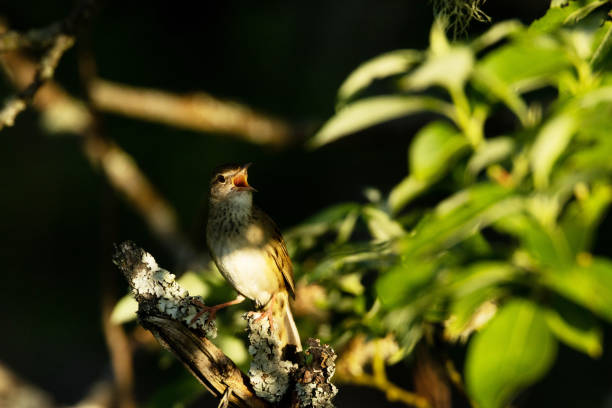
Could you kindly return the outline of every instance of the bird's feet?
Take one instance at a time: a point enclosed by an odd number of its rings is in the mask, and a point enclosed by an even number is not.
[[[273,315],[271,308],[266,308],[268,309],[258,312],[254,312],[252,311],[248,313],[250,314],[254,314],[258,313],[260,315],[253,319],[253,321],[258,322],[265,318],[269,319],[268,320],[271,332],[275,332],[275,325]]]
[[[208,320],[214,320],[216,316],[217,311],[226,307],[240,303],[246,299],[240,295],[236,299],[218,305],[212,306],[207,306],[197,299],[192,298],[190,302],[199,307],[200,309],[196,315],[191,319],[190,324],[192,324],[196,321],[205,313],[209,313]]]

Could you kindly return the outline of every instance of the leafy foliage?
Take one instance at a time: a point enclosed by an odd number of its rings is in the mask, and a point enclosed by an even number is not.
[[[344,204],[328,210],[290,232],[287,236],[300,273],[323,284],[329,293],[327,307],[342,317],[327,336],[340,342],[360,331],[379,337],[391,331],[400,343],[402,356],[407,358],[423,333],[439,326],[447,342],[468,341],[465,380],[470,397],[482,408],[507,406],[516,394],[545,375],[555,360],[558,340],[594,358],[601,354],[601,321],[612,321],[612,261],[590,253],[601,221],[612,199],[612,144],[608,133],[612,126],[612,76],[609,59],[611,23],[605,20],[610,7],[606,1],[571,1],[566,5],[556,1],[545,16],[527,28],[515,21],[501,22],[469,43],[448,42],[442,23],[433,25],[429,50],[400,50],[383,55],[359,67],[340,88],[336,113],[309,142],[315,149],[363,129],[402,116],[433,112],[436,117],[408,140],[408,175],[386,195],[369,190],[369,204]],[[362,96],[373,82],[382,80],[389,82],[396,90],[389,94]],[[501,133],[489,134],[486,124],[512,116],[512,124]],[[352,289],[342,284],[349,276]]]

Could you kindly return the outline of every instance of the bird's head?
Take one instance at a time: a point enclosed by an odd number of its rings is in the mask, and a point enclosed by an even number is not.
[[[212,200],[221,201],[229,200],[238,204],[242,202],[251,204],[252,196],[252,192],[257,191],[248,184],[248,169],[251,163],[243,165],[233,164],[228,164],[220,166],[213,171],[210,187],[210,196]]]

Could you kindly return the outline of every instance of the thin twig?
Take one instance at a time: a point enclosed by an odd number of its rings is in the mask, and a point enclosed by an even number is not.
[[[0,51],[4,51],[34,44],[48,44],[45,52],[37,65],[36,71],[28,86],[17,95],[9,99],[0,113],[0,130],[5,126],[12,126],[16,118],[32,101],[35,95],[45,82],[52,78],[61,58],[67,50],[74,45],[76,32],[88,22],[97,9],[98,2],[94,0],[82,0],[69,15],[61,23],[54,23],[45,29],[34,30],[21,35],[14,30],[0,35]]]
[[[12,126],[16,118],[31,102],[35,94],[46,81],[53,77],[56,68],[62,55],[74,44],[74,38],[63,34],[55,37],[53,44],[42,57],[33,80],[28,87],[23,90],[16,96],[10,99],[0,113],[0,130],[5,126]]]

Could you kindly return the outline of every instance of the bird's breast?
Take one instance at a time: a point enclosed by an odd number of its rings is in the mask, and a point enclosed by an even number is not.
[[[278,290],[279,283],[273,268],[273,260],[267,254],[263,246],[252,245],[243,235],[219,239],[215,242],[211,242],[211,237],[209,237],[209,246],[218,268],[221,273],[240,294],[255,301],[260,306],[265,305],[273,294]]]

